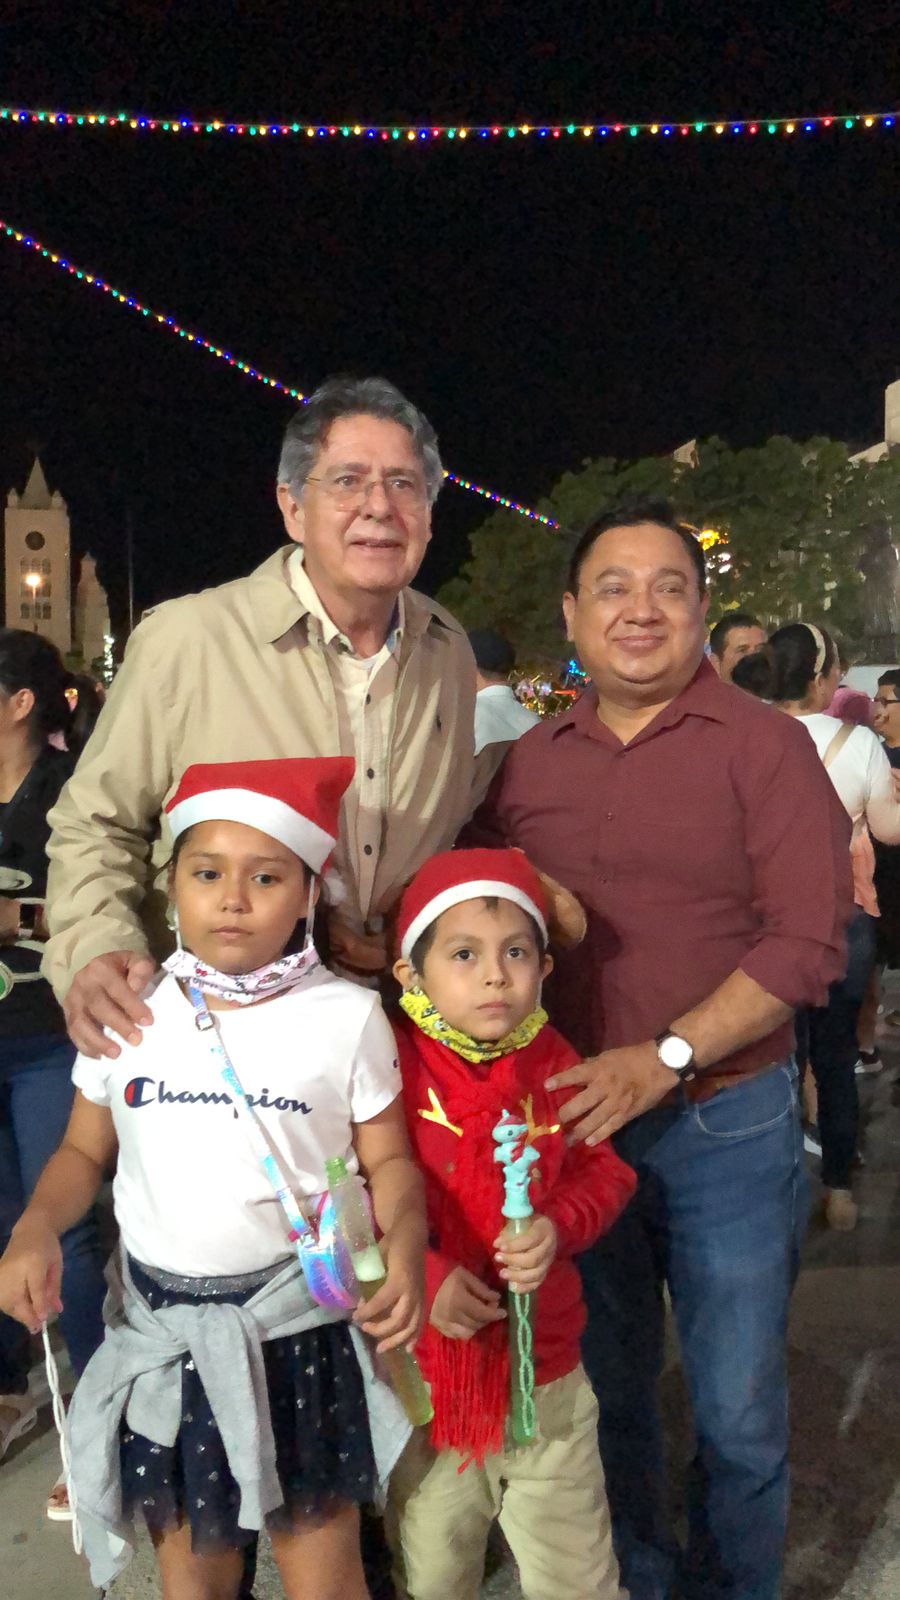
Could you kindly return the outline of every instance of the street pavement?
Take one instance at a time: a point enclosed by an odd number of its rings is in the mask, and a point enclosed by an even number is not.
[[[897,1042],[883,1041],[887,1069],[880,1077],[860,1080],[866,1119],[865,1149],[867,1165],[857,1185],[863,1214],[855,1234],[828,1233],[817,1216],[816,1162],[810,1160],[814,1213],[791,1317],[793,1505],[784,1600],[896,1600],[900,1593],[900,1281],[900,1089],[894,1082],[900,1070],[900,1034]],[[72,1552],[69,1526],[47,1522],[43,1506],[59,1467],[49,1407],[43,1408],[40,1429],[14,1447],[0,1468],[0,1593],[4,1600],[89,1600],[94,1593],[82,1562]],[[691,1447],[688,1412],[674,1347],[661,1390],[672,1454],[673,1513],[679,1520],[683,1510],[678,1490]],[[145,1539],[134,1564],[109,1592],[109,1600],[157,1600],[159,1589],[149,1548]],[[511,1559],[499,1539],[492,1548],[482,1600],[511,1600],[521,1594]],[[283,1594],[267,1551],[262,1549],[256,1590],[257,1600],[274,1600]]]

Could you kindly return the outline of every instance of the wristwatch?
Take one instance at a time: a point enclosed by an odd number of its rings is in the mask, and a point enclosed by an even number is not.
[[[682,1082],[689,1081],[696,1077],[693,1047],[682,1037],[676,1033],[664,1029],[655,1039],[659,1061]]]
[[[34,938],[37,921],[43,906],[34,900],[27,903],[20,903],[19,914],[19,923],[17,933],[18,938],[26,937],[30,939]]]

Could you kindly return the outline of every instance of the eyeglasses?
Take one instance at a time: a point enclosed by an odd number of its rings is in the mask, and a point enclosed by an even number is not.
[[[380,485],[389,503],[397,509],[410,511],[419,510],[427,498],[424,484],[415,476],[402,473],[366,480],[360,473],[344,472],[331,477],[308,476],[304,482],[317,484],[339,510],[358,509],[365,505],[375,485]]]
[[[886,708],[895,705],[900,704],[900,700],[893,698],[888,699],[881,696],[876,696],[873,700],[873,704],[882,708]]]

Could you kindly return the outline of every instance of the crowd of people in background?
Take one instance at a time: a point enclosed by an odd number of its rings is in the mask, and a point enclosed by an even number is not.
[[[891,704],[900,675],[895,667],[881,674],[875,699],[845,681],[850,661],[825,627],[803,622],[788,623],[768,635],[747,612],[727,612],[710,633],[710,649],[720,673],[738,687],[800,720],[808,731],[852,825],[851,850],[855,911],[847,930],[848,954],[845,975],[830,987],[827,1006],[801,1008],[797,1017],[797,1054],[804,1076],[805,1148],[821,1160],[825,1218],[836,1231],[851,1231],[858,1222],[858,1207],[853,1195],[853,1173],[861,1165],[858,1077],[883,1070],[876,1040],[882,970],[900,960],[896,936],[900,906],[900,788],[891,771],[899,763],[890,741]]]
[[[62,662],[42,639],[2,631],[0,636],[0,1245],[0,1374],[0,1455],[33,1425],[29,1338],[57,1308],[74,1371],[73,1464],[98,1583],[120,1571],[132,1516],[149,1525],[166,1595],[225,1600],[251,1593],[257,1531],[268,1528],[288,1597],[387,1594],[370,1550],[359,1556],[359,1512],[387,1476],[394,1592],[411,1600],[476,1600],[489,1524],[500,1518],[530,1599],[778,1600],[789,1500],[786,1324],[808,1209],[800,1107],[809,1148],[820,1157],[827,1225],[856,1226],[853,1172],[860,1159],[858,1073],[877,1070],[878,973],[900,955],[900,668],[882,673],[874,703],[843,682],[839,646],[820,622],[768,628],[738,609],[708,627],[709,593],[702,546],[659,500],[604,509],[577,542],[561,601],[567,636],[588,677],[584,693],[556,718],[540,718],[515,696],[515,650],[496,630],[472,632],[411,585],[426,550],[442,469],[433,427],[389,382],[331,379],[290,422],[276,488],[288,543],[247,578],[160,607],[139,626],[84,754]],[[386,1283],[353,1328],[311,1309],[278,1206],[249,1156],[228,1156],[219,1094],[161,1082],[197,1041],[191,1006],[250,1087],[246,1104],[309,1201],[325,1189],[325,1157],[339,1153],[368,1178],[387,1256]],[[668,1291],[696,1430],[685,1540],[670,1527],[659,1392]],[[504,1319],[518,1289],[534,1297],[538,1447],[528,1472],[504,1449],[509,1367]],[[407,1342],[424,1319],[420,1353],[434,1392],[435,1424],[407,1443],[360,1348],[359,1326],[385,1348]],[[515,1246],[503,1238],[502,1179],[489,1150],[494,1119],[513,1113],[539,1167],[533,1223]],[[104,1338],[96,1195],[117,1154],[118,1297]],[[165,1181],[166,1122],[175,1104],[185,1118],[178,1183]],[[220,1248],[211,1188],[230,1185],[232,1249]],[[233,1395],[212,1368],[213,1327],[236,1374]],[[336,1063],[304,1077],[293,1051]],[[161,1340],[177,1384],[155,1377]]]

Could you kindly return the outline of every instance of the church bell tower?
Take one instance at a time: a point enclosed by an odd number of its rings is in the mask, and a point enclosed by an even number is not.
[[[5,517],[5,621],[7,626],[39,633],[50,639],[64,655],[72,649],[70,527],[66,504],[59,492],[49,490],[39,459],[36,455],[25,491],[20,495],[14,489],[9,492]]]

